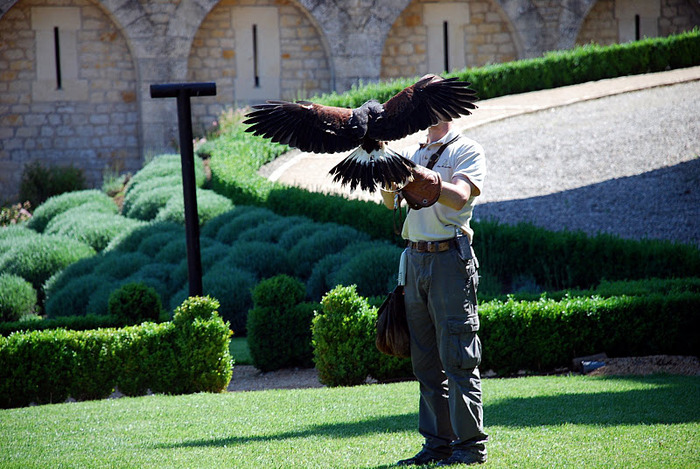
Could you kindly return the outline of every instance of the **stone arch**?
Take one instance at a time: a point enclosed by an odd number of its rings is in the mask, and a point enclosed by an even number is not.
[[[516,43],[519,44],[519,58],[529,58],[538,56],[545,50],[548,39],[545,33],[545,22],[540,12],[532,0],[496,0],[513,26],[517,39]]]
[[[597,0],[563,0],[559,23],[559,34],[556,49],[569,49],[575,46],[577,38],[586,18],[591,10],[597,2]]]
[[[430,52],[430,31],[430,22],[436,20],[425,17],[438,15],[438,25],[444,20],[449,22],[448,27],[456,23],[462,31],[454,35],[452,28],[448,32],[452,38],[460,37],[458,46],[450,48],[448,63],[456,63],[451,69],[483,65],[489,62],[500,62],[514,60],[520,55],[520,49],[515,30],[498,3],[492,0],[447,0],[444,10],[440,11],[440,3],[413,0],[399,16],[392,27],[383,49],[381,78],[386,79],[410,76],[420,76],[426,73],[442,73],[437,65],[431,66],[429,56],[434,56],[436,51]],[[461,57],[453,56],[456,51]]]
[[[248,7],[245,2],[228,1],[214,7],[202,22],[193,40],[188,59],[188,81],[217,81],[217,97],[192,103],[192,107],[196,126],[201,130],[207,130],[224,109],[262,101],[266,99],[284,99],[291,100],[307,98],[313,95],[331,91],[331,73],[329,52],[322,33],[303,7],[296,2],[257,2],[254,7]],[[246,19],[234,16],[248,13],[259,18],[261,13],[273,14],[272,9],[276,10],[276,19],[279,23],[274,32],[279,36],[274,54],[267,59],[278,60],[279,72],[274,84],[274,95],[263,86],[251,92],[245,89],[244,77],[239,72],[239,56],[246,53],[238,41],[244,33],[236,30]],[[251,9],[260,8],[260,13],[254,13]],[[260,29],[270,25],[259,24]],[[257,51],[262,54],[270,51]]]
[[[344,91],[361,81],[375,81],[380,78],[382,50],[392,25],[404,9],[410,4],[411,0],[370,0],[363,2],[323,1],[312,0],[298,0],[298,3],[305,7],[318,24],[326,37],[330,51],[332,73],[334,78],[333,90]]]

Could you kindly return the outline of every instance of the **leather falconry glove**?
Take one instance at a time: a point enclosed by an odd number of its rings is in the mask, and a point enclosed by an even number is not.
[[[442,184],[441,177],[439,173],[420,165],[416,165],[412,170],[411,181],[404,186],[401,190],[401,194],[411,209],[416,210],[434,205],[438,200],[441,194]]]

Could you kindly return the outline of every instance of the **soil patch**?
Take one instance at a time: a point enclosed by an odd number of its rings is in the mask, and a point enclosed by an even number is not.
[[[317,370],[313,368],[305,369],[296,368],[273,371],[264,373],[252,366],[236,365],[233,371],[233,377],[227,388],[229,392],[264,390],[271,389],[292,389],[325,387],[319,382]],[[698,357],[658,355],[654,356],[615,358],[607,358],[603,359],[606,365],[593,371],[588,375],[594,376],[617,375],[646,375],[658,373],[664,373],[678,375],[700,375],[700,361]],[[568,369],[557,370],[561,374],[571,373]]]

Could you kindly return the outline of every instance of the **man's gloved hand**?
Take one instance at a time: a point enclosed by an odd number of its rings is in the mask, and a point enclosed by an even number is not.
[[[431,206],[437,202],[441,194],[442,185],[441,182],[441,177],[439,173],[423,166],[417,165],[412,170],[412,180],[402,188],[401,194],[408,204],[411,209],[418,210],[422,208]]]

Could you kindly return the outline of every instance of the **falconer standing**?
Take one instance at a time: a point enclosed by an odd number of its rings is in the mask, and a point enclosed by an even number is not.
[[[411,340],[411,356],[413,371],[420,385],[419,431],[424,438],[423,448],[414,456],[397,462],[399,466],[422,465],[438,462],[438,466],[484,463],[487,457],[486,444],[488,436],[484,431],[481,384],[478,367],[481,361],[481,343],[478,336],[479,320],[477,309],[478,261],[471,246],[473,231],[470,226],[475,199],[481,194],[486,170],[484,152],[479,144],[459,134],[449,122],[441,122],[428,129],[427,142],[403,154],[418,165],[414,170],[414,180],[397,192],[395,187],[386,187],[381,191],[385,206],[393,210],[404,198],[413,208],[407,214],[402,230],[402,237],[407,240],[406,261],[405,305]]]

